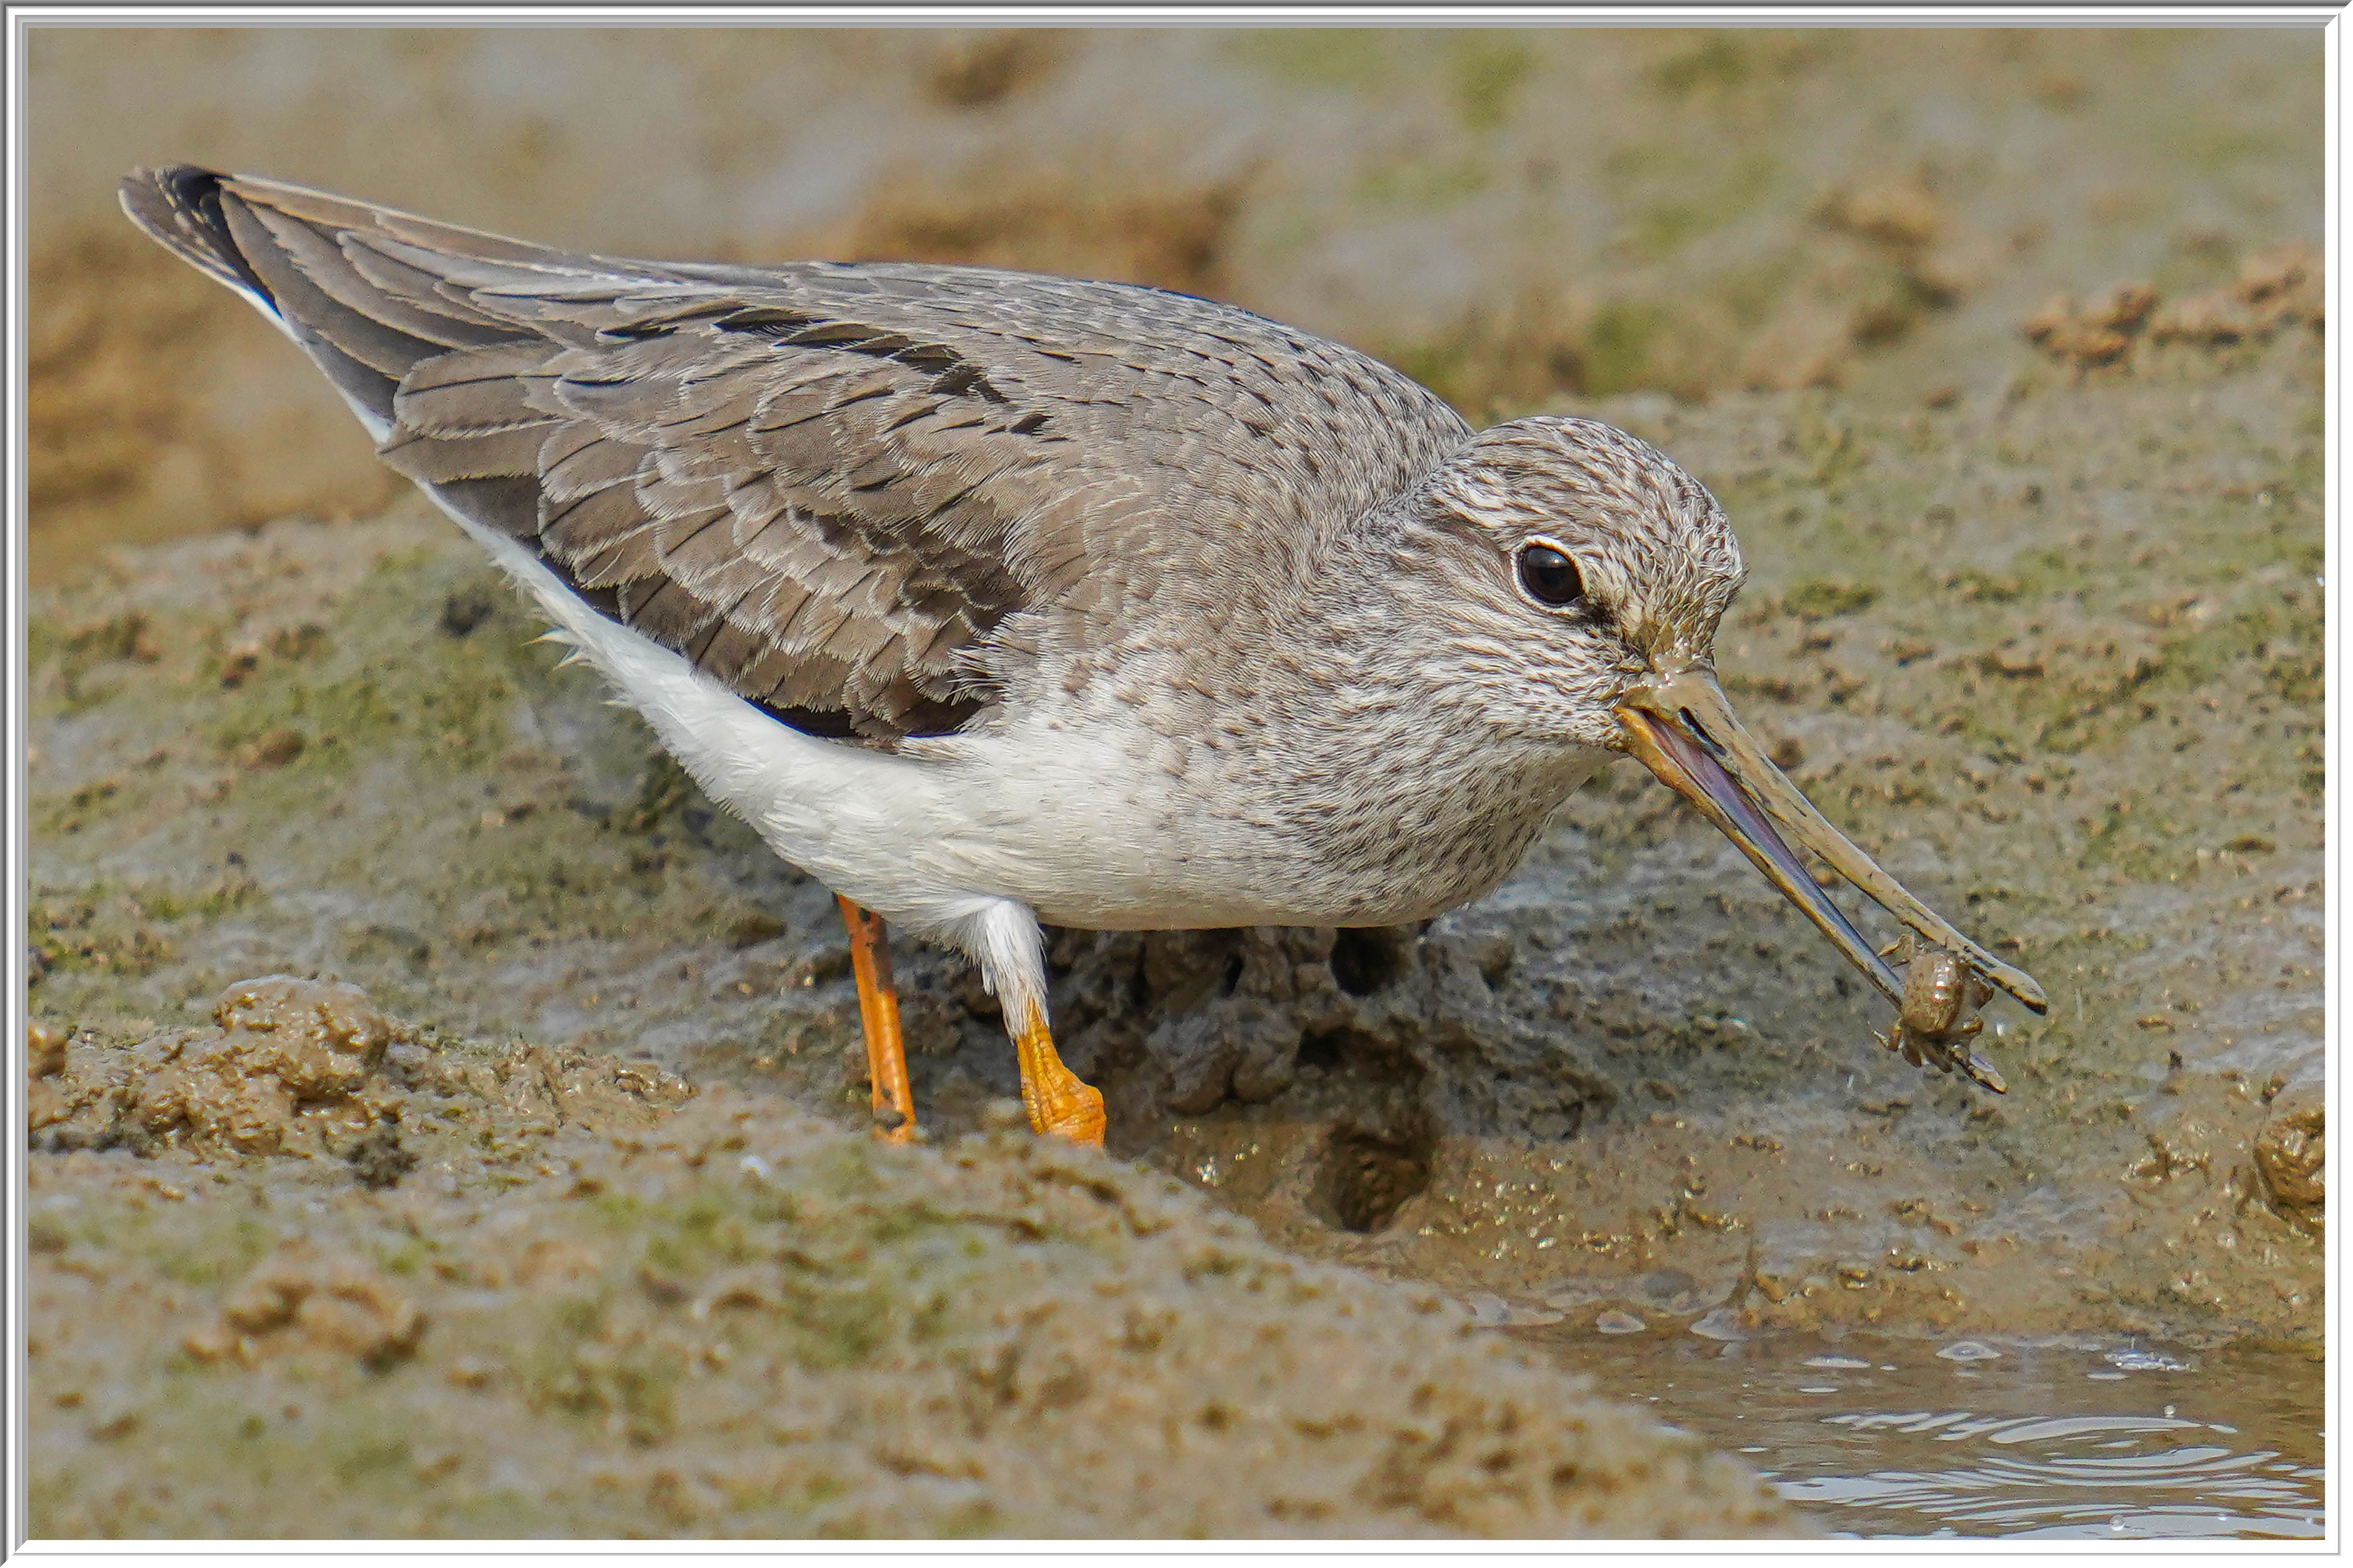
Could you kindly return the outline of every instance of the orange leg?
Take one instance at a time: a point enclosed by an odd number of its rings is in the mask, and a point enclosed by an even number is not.
[[[904,1144],[913,1141],[916,1131],[913,1102],[885,927],[882,919],[843,896],[838,899],[850,937],[851,953],[869,1058],[877,1136],[887,1142]]]
[[[1027,1025],[1016,1037],[1023,1099],[1033,1130],[1041,1135],[1055,1134],[1084,1146],[1103,1147],[1106,1121],[1103,1095],[1070,1071],[1058,1056],[1043,1013],[1032,1007]]]

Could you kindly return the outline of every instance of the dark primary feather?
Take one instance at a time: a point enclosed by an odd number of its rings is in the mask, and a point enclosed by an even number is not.
[[[881,742],[957,729],[993,699],[1010,652],[1060,637],[1091,647],[1175,601],[1211,602],[1240,553],[1275,546],[1299,518],[1346,521],[1407,487],[1470,434],[1436,396],[1366,356],[1240,310],[1152,289],[943,265],[805,263],[763,268],[627,261],[544,248],[272,182],[185,168],[136,172],[122,184],[125,209],[151,236],[218,280],[273,304],[338,388],[391,426],[382,458],[478,521],[524,542],[586,599],[801,730]]]

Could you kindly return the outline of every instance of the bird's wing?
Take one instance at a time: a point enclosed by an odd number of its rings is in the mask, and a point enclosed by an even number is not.
[[[280,320],[378,434],[383,458],[476,521],[528,543],[586,599],[801,730],[884,742],[956,729],[995,695],[999,630],[1011,616],[1126,614],[1172,576],[1215,577],[1225,553],[1307,517],[1350,518],[1406,486],[1470,433],[1433,395],[1374,360],[1239,310],[1155,290],[949,266],[811,263],[761,268],[628,261],[552,250],[269,181],[185,168],[136,172],[123,183],[125,210],[154,238]]]

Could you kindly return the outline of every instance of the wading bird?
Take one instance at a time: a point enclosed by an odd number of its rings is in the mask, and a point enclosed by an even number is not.
[[[134,172],[121,190],[128,215],[164,246],[246,299],[311,355],[397,469],[480,543],[710,794],[838,894],[849,926],[879,1121],[897,1139],[915,1130],[883,921],[970,954],[1002,1003],[1035,1128],[1100,1144],[1103,1101],[1059,1060],[1050,1035],[1039,922],[1097,929],[1387,925],[1433,917],[1498,885],[1568,792],[1618,755],[1632,754],[1700,809],[1892,1000],[1905,985],[1812,879],[1785,832],[1961,968],[2042,1010],[2041,989],[1930,911],[1820,816],[1736,723],[1713,674],[1713,635],[1745,572],[1727,519],[1704,487],[1645,442],[1594,420],[1531,416],[1475,432],[1429,390],[1359,353],[1232,308],[1151,289],[951,266],[809,262],[765,267],[623,260],[547,248],[281,184],[185,167]],[[1966,1020],[1938,1016],[1903,1037],[1995,1088],[1999,1077],[1960,1048]]]

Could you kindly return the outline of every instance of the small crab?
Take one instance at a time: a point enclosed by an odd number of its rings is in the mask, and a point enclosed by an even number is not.
[[[2002,1076],[1966,1046],[1984,1026],[1977,1012],[1992,997],[1994,986],[1963,956],[1948,950],[1929,946],[1909,933],[1882,955],[1894,954],[1905,965],[1905,980],[1898,1016],[1879,1042],[1915,1066],[1932,1066],[1944,1072],[1958,1071],[1996,1093],[2007,1092]]]

